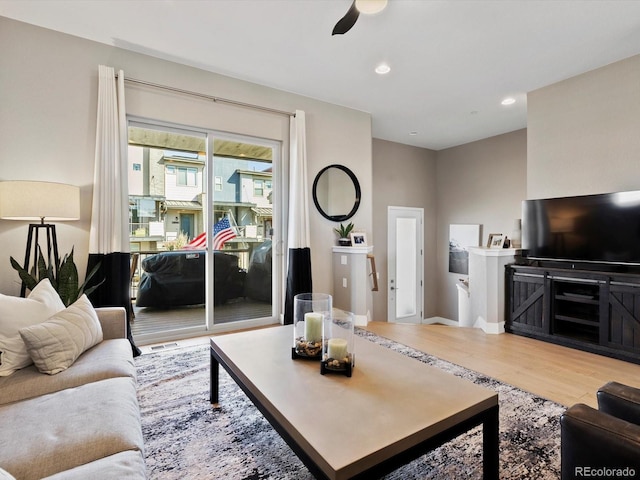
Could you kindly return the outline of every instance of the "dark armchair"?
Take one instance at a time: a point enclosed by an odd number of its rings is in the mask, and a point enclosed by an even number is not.
[[[561,472],[562,480],[585,478],[640,478],[640,389],[613,382],[609,382],[597,391],[598,410],[583,404],[572,405],[561,417]]]

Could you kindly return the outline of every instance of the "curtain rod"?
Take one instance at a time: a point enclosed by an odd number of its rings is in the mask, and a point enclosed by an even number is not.
[[[186,95],[197,97],[219,103],[223,103],[242,107],[255,109],[267,112],[291,117],[295,117],[295,113],[275,109],[258,105],[241,102],[191,91],[141,80],[125,77],[123,81],[132,83],[165,90]],[[118,76],[116,73],[116,79]]]

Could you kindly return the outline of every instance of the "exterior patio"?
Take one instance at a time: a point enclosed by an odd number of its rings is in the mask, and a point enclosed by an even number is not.
[[[178,307],[167,309],[162,309],[146,307],[138,307],[134,306],[135,318],[131,325],[132,332],[134,339],[142,335],[157,334],[187,327],[202,327],[205,322],[205,305]],[[242,298],[214,307],[214,323],[218,324],[271,316],[272,304]]]

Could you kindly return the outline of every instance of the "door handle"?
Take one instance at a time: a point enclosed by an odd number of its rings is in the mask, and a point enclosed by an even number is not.
[[[367,258],[369,259],[371,266],[371,273],[373,284],[372,291],[378,291],[378,282],[377,273],[374,255],[368,253]]]

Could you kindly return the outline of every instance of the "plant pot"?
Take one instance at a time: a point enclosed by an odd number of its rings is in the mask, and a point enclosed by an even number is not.
[[[351,240],[348,238],[339,238],[338,241],[339,246],[351,246]]]

